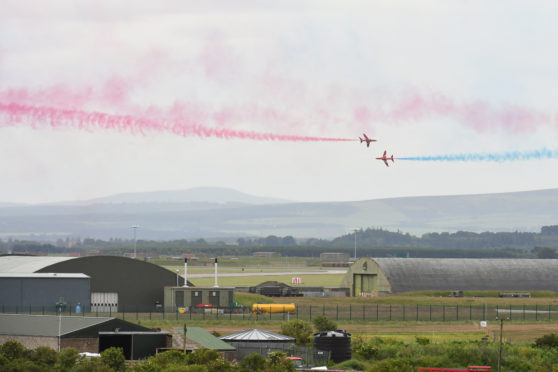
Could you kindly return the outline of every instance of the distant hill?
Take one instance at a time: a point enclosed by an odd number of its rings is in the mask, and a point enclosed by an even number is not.
[[[285,203],[290,201],[284,199],[255,196],[240,192],[229,188],[209,187],[190,188],[189,189],[146,192],[126,193],[119,194],[82,201],[55,203],[51,203],[51,205],[80,205],[103,204],[140,203],[213,203],[221,204],[232,203],[255,204],[270,204]]]
[[[299,203],[282,201],[278,199],[259,198],[228,189],[195,189],[193,190],[118,195],[75,204],[0,207],[0,222],[2,238],[11,237],[15,238],[52,239],[69,235],[104,239],[115,238],[131,238],[131,225],[139,225],[137,232],[138,239],[154,239],[158,240],[248,236],[289,235],[299,238],[331,238],[343,235],[355,228],[380,228],[420,235],[425,232],[462,231],[480,232],[487,231],[527,231],[538,232],[542,226],[558,224],[558,189],[511,193],[476,195],[415,197],[346,202]]]

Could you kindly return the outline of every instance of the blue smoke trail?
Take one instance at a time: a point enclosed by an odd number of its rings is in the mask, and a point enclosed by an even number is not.
[[[544,148],[542,149],[522,152],[518,151],[498,153],[467,153],[448,155],[427,156],[407,157],[401,157],[395,159],[400,160],[432,162],[495,162],[503,162],[514,161],[531,160],[554,159],[558,159],[558,149],[554,150]]]

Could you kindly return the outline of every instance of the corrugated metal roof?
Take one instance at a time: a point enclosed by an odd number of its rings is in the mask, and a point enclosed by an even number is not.
[[[168,335],[171,333],[164,331],[99,331],[98,334],[101,335]]]
[[[104,323],[113,319],[109,317],[93,317],[73,316],[39,315],[13,314],[0,314],[0,334],[5,335],[31,336],[54,337],[58,337],[59,333],[59,324],[61,329],[60,335],[64,335],[70,333],[89,327]]]
[[[220,337],[221,340],[226,341],[273,341],[290,342],[294,342],[295,338],[283,335],[268,331],[257,329],[250,329],[252,330],[247,330]]]
[[[77,258],[75,257],[62,257],[40,256],[26,256],[8,255],[6,256],[0,256],[0,273],[33,273],[46,267],[57,263]]]
[[[385,274],[394,293],[401,292],[425,290],[505,290],[524,291],[543,290],[558,291],[558,259],[446,259],[408,258],[373,258]]]
[[[213,335],[202,328],[198,327],[187,327],[187,339],[193,341],[202,347],[209,349],[221,351],[232,351],[236,350],[236,348],[223,341],[219,338]],[[179,333],[183,334],[183,328],[176,328],[179,332]]]
[[[58,278],[76,278],[83,279],[90,278],[88,275],[79,273],[0,273],[0,278]]]

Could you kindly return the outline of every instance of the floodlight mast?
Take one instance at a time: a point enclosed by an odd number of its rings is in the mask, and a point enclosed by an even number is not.
[[[357,259],[357,232],[361,229],[359,228],[352,228],[351,230],[353,231],[354,235],[354,261],[358,260]]]
[[[132,258],[136,259],[137,256],[136,251],[136,231],[139,226],[140,225],[132,225],[131,227],[133,230],[134,249],[134,257]]]

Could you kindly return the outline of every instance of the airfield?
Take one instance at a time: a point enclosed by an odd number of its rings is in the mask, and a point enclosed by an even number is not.
[[[505,321],[503,335],[506,342],[528,344],[545,334],[558,332],[558,294],[550,291],[531,292],[531,298],[499,298],[499,291],[464,291],[464,297],[449,297],[450,291],[425,291],[368,297],[317,298],[309,297],[267,297],[246,293],[236,293],[237,301],[248,306],[253,303],[260,302],[283,304],[293,303],[298,307],[298,318],[308,321],[314,316],[325,314],[329,318],[337,322],[340,329],[344,329],[356,336],[369,337],[392,338],[412,342],[418,337],[429,338],[431,342],[497,340],[499,328],[496,314],[512,320]],[[244,260],[242,266],[234,266],[233,260],[219,268],[218,282],[219,286],[254,286],[266,281],[278,281],[291,285],[292,277],[301,277],[303,285],[335,286],[340,284],[346,270],[342,268],[329,269],[301,264],[305,262],[304,258],[289,258],[292,264],[285,264],[285,258],[272,260],[266,265],[260,261],[252,266]],[[248,314],[242,319],[236,317],[232,323],[227,316],[208,315],[204,318],[183,316],[178,318],[171,316],[164,319],[142,320],[142,324],[147,324],[169,330],[185,322],[222,334],[227,334],[255,327],[276,332],[280,331],[283,322],[294,319],[294,315],[278,314],[254,316]],[[190,266],[188,270],[188,278],[198,286],[212,286],[214,282],[214,269],[207,266]],[[184,273],[180,262],[161,261],[164,267],[175,272]],[[479,320],[485,318],[488,327],[482,327]],[[350,306],[353,313],[349,316],[347,312]],[[391,307],[391,320],[388,314]]]

